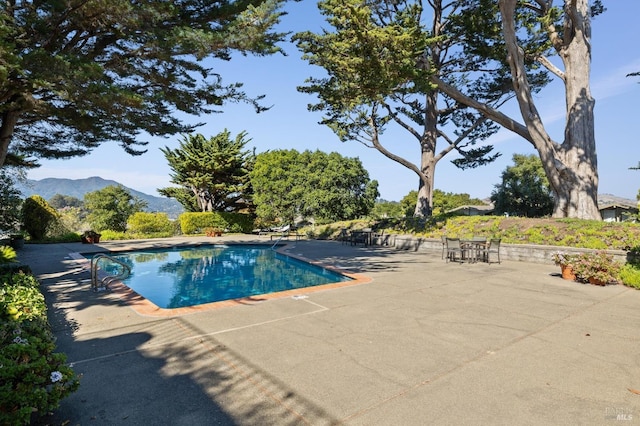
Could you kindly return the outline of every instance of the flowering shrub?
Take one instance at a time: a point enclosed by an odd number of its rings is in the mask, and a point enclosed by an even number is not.
[[[555,264],[561,266],[573,266],[573,263],[577,261],[580,255],[576,254],[569,254],[561,252],[556,252],[552,254],[552,258]]]
[[[587,282],[591,279],[596,280],[604,284],[618,282],[622,265],[618,262],[614,260],[613,256],[608,254],[604,250],[591,253],[583,253],[578,255],[576,260],[572,264],[574,272],[578,281]]]
[[[55,344],[46,315],[46,306],[37,280],[31,275],[20,273],[12,275],[9,282],[9,275],[0,276],[0,424],[28,424],[34,411],[45,413],[57,407],[61,399],[77,389],[79,381],[72,369],[65,364],[66,356],[60,353],[54,353]]]

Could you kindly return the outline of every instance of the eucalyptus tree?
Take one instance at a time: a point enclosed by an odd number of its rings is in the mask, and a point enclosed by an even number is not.
[[[214,60],[230,60],[233,52],[266,55],[281,51],[275,44],[285,36],[273,30],[283,12],[279,9],[285,0],[224,0],[218,1],[180,0],[151,0],[143,2],[120,0],[15,1],[0,2],[0,167],[4,164],[10,148],[13,153],[42,158],[64,158],[83,155],[105,141],[116,141],[130,154],[141,154],[146,144],[138,139],[140,133],[161,136],[192,132],[199,124],[187,124],[184,118],[218,111],[226,100],[251,102],[260,112],[259,97],[251,98],[241,91],[241,83],[225,84],[211,66]]]
[[[493,146],[482,142],[497,131],[497,125],[472,108],[455,100],[441,91],[432,81],[433,76],[459,90],[467,96],[497,108],[512,96],[506,62],[478,60],[478,51],[471,56],[461,43],[469,37],[458,14],[463,1],[420,0],[376,1],[363,2],[356,0],[322,0],[318,6],[333,30],[320,33],[302,32],[293,36],[307,61],[326,70],[326,77],[308,79],[299,91],[317,95],[318,103],[308,106],[311,111],[323,111],[325,115],[321,122],[331,128],[342,141],[356,141],[376,149],[385,156],[415,172],[419,179],[419,189],[414,215],[427,216],[432,213],[434,182],[436,164],[452,151],[460,155],[452,162],[460,168],[475,167],[492,162],[500,153],[493,153]],[[399,154],[403,145],[414,141],[417,162]],[[385,141],[383,133],[393,127],[406,131],[407,138],[388,137]],[[481,53],[494,57],[500,56],[501,46],[485,46]],[[543,78],[537,78],[539,85],[547,81]],[[491,71],[477,78],[480,71]]]
[[[246,139],[246,133],[242,132],[232,139],[229,131],[225,130],[207,140],[202,134],[185,135],[176,149],[161,148],[172,170],[171,182],[179,186],[159,189],[160,194],[174,198],[182,204],[187,211],[200,211],[204,212],[219,211],[236,211],[249,208],[251,200],[251,189],[249,174],[254,158],[253,152],[245,149],[250,140]]]
[[[597,0],[590,6],[588,0],[567,0],[558,2],[551,0],[535,0],[520,2],[516,0],[466,0],[462,3],[468,18],[465,22],[467,35],[480,34],[479,46],[503,43],[511,82],[519,108],[523,124],[476,98],[466,95],[452,85],[432,73],[429,66],[423,66],[424,72],[432,76],[432,81],[439,89],[460,103],[475,108],[486,117],[521,136],[536,149],[549,182],[554,200],[553,216],[601,220],[597,204],[598,181],[597,158],[594,128],[594,100],[590,93],[591,39],[591,18],[604,11],[602,3]],[[536,89],[535,81],[526,72],[528,68],[538,66],[564,83],[566,120],[562,141],[554,140],[547,130],[537,107],[538,102],[533,95]],[[480,57],[489,57],[479,50]],[[496,31],[499,24],[502,30]]]

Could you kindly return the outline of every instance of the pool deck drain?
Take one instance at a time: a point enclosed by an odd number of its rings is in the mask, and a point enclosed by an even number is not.
[[[640,363],[636,354],[640,339],[640,291],[620,286],[597,287],[561,280],[552,262],[546,265],[504,261],[501,265],[461,265],[442,262],[439,250],[415,252],[376,247],[353,247],[327,241],[299,241],[284,248],[319,263],[337,265],[372,279],[371,283],[305,294],[306,298],[287,297],[168,318],[138,314],[134,307],[114,293],[89,291],[88,272],[67,254],[89,249],[78,244],[28,245],[19,252],[19,259],[30,265],[43,284],[58,347],[82,376],[80,390],[62,401],[60,409],[43,419],[41,424],[98,425],[125,424],[320,425],[529,424],[565,424],[602,425],[625,419],[629,425],[640,423]],[[159,241],[109,242],[92,248],[111,250],[170,244],[207,243],[212,239],[185,238]],[[221,241],[251,241],[230,235]]]

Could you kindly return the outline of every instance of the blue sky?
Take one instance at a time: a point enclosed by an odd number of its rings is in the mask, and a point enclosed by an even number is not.
[[[266,94],[265,104],[274,106],[268,111],[257,115],[249,104],[227,104],[223,113],[194,119],[207,124],[197,131],[208,138],[227,128],[233,135],[245,130],[251,140],[247,147],[255,147],[258,152],[275,149],[285,149],[335,151],[349,157],[359,157],[372,179],[377,179],[382,199],[397,201],[419,185],[416,175],[373,150],[355,142],[342,143],[327,127],[317,124],[322,115],[307,111],[307,104],[314,100],[311,96],[297,92],[296,86],[302,85],[307,77],[321,75],[322,70],[307,64],[293,45],[283,44],[288,56],[258,57],[237,55],[231,62],[215,64],[215,70],[221,74],[225,83],[243,82],[245,91],[250,95]],[[640,162],[640,120],[637,104],[640,93],[640,77],[628,78],[626,74],[640,70],[640,26],[637,21],[640,11],[640,1],[605,1],[607,12],[592,21],[592,69],[591,90],[595,100],[595,125],[600,184],[599,192],[635,200],[640,186],[640,171],[628,170]],[[41,160],[42,167],[29,172],[28,178],[37,180],[49,177],[76,179],[96,176],[117,181],[131,188],[153,195],[158,195],[155,189],[170,186],[170,169],[159,147],[177,148],[180,135],[167,139],[140,137],[149,142],[147,154],[131,158],[114,142],[104,144],[86,156],[68,160]],[[488,140],[503,156],[490,165],[470,170],[459,170],[449,162],[456,157],[449,154],[436,166],[435,187],[445,192],[466,193],[477,198],[489,197],[505,168],[512,164],[512,154],[535,154],[530,144],[505,129]],[[562,86],[554,82],[537,95],[539,108],[546,126],[554,139],[561,142],[564,125],[564,102]],[[282,19],[281,30],[295,32],[306,30],[318,31],[324,23],[314,2],[306,0],[287,5],[288,14]],[[390,146],[392,140],[397,153],[414,162],[418,162],[419,148],[416,142],[402,132],[389,131],[382,141]],[[508,114],[522,122],[514,108]]]

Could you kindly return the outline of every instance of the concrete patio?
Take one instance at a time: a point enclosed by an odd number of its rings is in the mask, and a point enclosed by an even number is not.
[[[283,251],[371,277],[370,283],[312,293],[305,296],[257,301],[175,317],[140,316],[118,293],[90,292],[89,273],[84,264],[69,257],[72,252],[150,247],[195,242],[268,242],[266,238],[229,236],[215,239],[195,238],[102,243],[96,246],[77,244],[27,245],[19,253],[20,260],[30,265],[43,284],[59,349],[82,377],[80,389],[63,401],[59,410],[41,420],[43,424],[66,425],[299,425],[353,425],[564,424],[601,425],[623,420],[631,424],[640,423],[640,291],[621,286],[599,287],[561,280],[556,265],[508,261],[492,265],[445,263],[439,250],[407,251],[384,247],[356,247],[329,241],[290,241]]]

